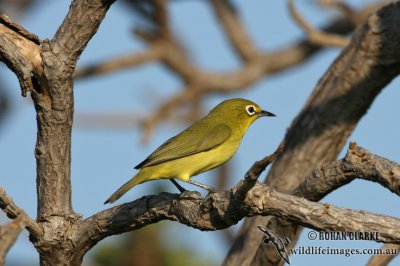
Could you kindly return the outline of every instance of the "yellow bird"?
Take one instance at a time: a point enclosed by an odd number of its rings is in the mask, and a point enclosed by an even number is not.
[[[210,170],[221,165],[231,158],[238,148],[244,135],[251,124],[258,118],[264,116],[275,116],[273,113],[263,110],[254,102],[244,99],[237,98],[224,101],[211,110],[207,115],[174,137],[171,138],[164,143],[142,162],[135,167],[135,169],[140,169],[138,173],[121,187],[104,202],[106,203],[113,203],[134,186],[148,181],[160,179],[170,179],[181,192],[185,190],[173,179],[177,179],[198,186],[214,193],[214,189],[203,184],[190,180],[191,177]]]

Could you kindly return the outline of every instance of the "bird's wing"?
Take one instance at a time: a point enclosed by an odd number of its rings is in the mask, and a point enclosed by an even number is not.
[[[194,130],[190,128],[184,131],[178,135],[169,139],[142,162],[135,167],[136,170],[144,167],[156,165],[165,162],[177,159],[213,149],[225,142],[231,134],[231,129],[227,125],[221,124],[201,134],[197,133],[205,130]]]

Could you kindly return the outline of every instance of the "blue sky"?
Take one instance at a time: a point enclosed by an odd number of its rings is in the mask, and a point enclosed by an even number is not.
[[[103,202],[111,193],[135,173],[134,167],[165,140],[183,129],[185,125],[163,125],[159,126],[150,142],[146,146],[140,143],[141,131],[136,125],[122,129],[89,129],[78,126],[73,129],[72,150],[72,193],[74,210],[87,217],[104,208]],[[297,114],[315,85],[337,55],[340,50],[331,48],[324,51],[302,65],[258,82],[248,90],[228,95],[215,95],[205,100],[205,110],[209,109],[226,98],[243,97],[255,101],[267,110],[277,114],[277,118],[259,120],[250,128],[233,160],[231,186],[241,178],[254,161],[273,151],[283,137],[292,120]],[[154,62],[140,67],[81,81],[75,82],[75,118],[79,121],[79,115],[87,113],[137,113],[150,115],[158,104],[181,88],[181,81]],[[6,91],[12,99],[12,110],[5,127],[0,129],[0,183],[19,206],[25,209],[32,217],[36,217],[35,172],[34,148],[36,136],[36,123],[34,109],[29,100],[21,97],[17,80],[11,71],[2,66],[1,76],[7,83]],[[205,1],[175,1],[169,6],[172,26],[177,35],[188,48],[190,55],[198,65],[205,69],[222,72],[236,69],[241,66],[226,44],[226,40]],[[399,79],[395,79],[379,96],[349,139],[373,152],[399,162],[400,158],[398,137],[400,133],[400,119],[396,111],[400,97]],[[284,1],[237,1],[243,21],[257,46],[264,50],[273,50],[289,44],[303,35],[289,16]],[[82,66],[116,56],[141,51],[146,47],[131,37],[132,26],[138,23],[124,6],[118,3],[112,6],[98,32],[91,41],[82,55],[78,65]],[[363,181],[356,181],[326,197],[323,201],[339,206],[395,216],[399,216],[399,198],[376,184]],[[201,232],[169,221],[170,229],[163,237],[168,244],[191,248],[200,255],[213,256],[218,263],[223,260],[228,248],[218,232]],[[69,1],[46,1],[21,18],[13,18],[19,23],[42,39],[52,37],[68,11]],[[293,265],[339,265],[361,265],[369,259],[365,256],[342,257],[338,256],[292,256]],[[314,1],[298,1],[299,10],[313,25],[321,25],[336,13],[330,11],[322,11],[313,5]],[[15,262],[22,259],[39,260],[36,252],[24,232],[7,257]],[[304,233],[298,246],[320,245],[332,247],[355,248],[379,247],[380,244],[369,242],[317,242],[307,241]],[[156,184],[150,182],[134,188],[118,202],[126,202],[147,194]],[[212,174],[204,174],[194,179],[212,186]],[[176,192],[174,187],[166,184],[167,191]],[[147,94],[150,90],[153,94],[151,100]],[[103,241],[114,241],[114,237]],[[183,237],[176,238],[177,233]]]

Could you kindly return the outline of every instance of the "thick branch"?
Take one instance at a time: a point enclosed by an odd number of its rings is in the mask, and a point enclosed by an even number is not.
[[[39,80],[41,87],[40,93],[32,95],[37,113],[38,129],[37,142],[35,152],[37,163],[38,219],[44,219],[54,216],[60,216],[64,217],[73,216],[71,202],[70,165],[71,160],[70,155],[71,135],[73,112],[73,72],[77,59],[91,38],[96,32],[108,9],[114,1],[90,0],[73,0],[68,13],[52,41],[44,41],[42,54],[44,71],[42,76]]]
[[[308,200],[317,201],[321,200],[322,198],[338,188],[349,183],[355,179],[362,179],[378,183],[388,189],[392,192],[400,196],[400,166],[394,162],[391,161],[373,154],[354,143],[350,143],[349,149],[345,157],[341,160],[331,163],[324,164],[305,179],[303,183],[294,192],[295,195],[307,198]]]
[[[75,232],[73,225],[80,217],[72,210],[70,173],[71,161],[71,132],[74,107],[73,94],[73,74],[77,60],[91,38],[95,34],[113,0],[74,0],[71,4],[68,14],[52,40],[46,40],[39,44],[37,38],[19,26],[11,22],[6,18],[0,18],[0,53],[2,58],[6,63],[17,75],[20,81],[23,93],[30,89],[36,111],[38,131],[35,152],[37,167],[38,220],[40,227],[12,202],[2,189],[0,192],[0,205],[11,219],[17,217],[24,220],[25,226],[31,234],[31,240],[39,252],[41,265],[69,265],[71,256],[71,239]]]
[[[312,203],[305,199],[279,193],[263,185],[256,183],[258,177],[265,168],[280,155],[284,146],[283,142],[274,153],[255,163],[247,173],[245,179],[229,190],[212,194],[203,199],[195,192],[180,195],[164,193],[154,196],[147,196],[130,203],[121,205],[98,213],[84,221],[81,228],[83,228],[77,246],[77,250],[86,250],[105,237],[116,234],[138,229],[149,224],[164,220],[176,221],[201,230],[220,230],[235,224],[243,218],[258,215],[271,215],[319,230],[330,231],[375,231],[380,232],[381,241],[397,243],[400,241],[396,236],[400,237],[400,232],[392,232],[400,221],[394,218],[334,207],[328,204]],[[319,189],[321,197],[356,178],[361,178],[377,182],[399,194],[398,185],[400,181],[400,166],[384,158],[375,155],[358,146],[352,142],[345,158],[337,162],[327,164],[315,171],[308,177],[304,187],[300,186],[298,195],[310,193],[309,187]],[[379,229],[382,224],[383,232]]]
[[[378,183],[398,195],[400,195],[400,166],[391,161],[373,154],[366,150],[358,146],[354,143],[350,143],[348,151],[345,157],[341,160],[324,164],[320,167],[312,172],[298,188],[294,191],[294,195],[314,201],[318,201],[333,191],[349,183],[355,179],[362,179]],[[273,219],[269,222],[269,226],[277,229],[276,233],[294,239],[299,236],[302,228],[299,224],[289,223],[281,219]],[[278,257],[274,256],[269,256],[269,263],[277,265],[284,262]],[[265,255],[269,250],[259,248],[258,252]],[[379,260],[384,258],[381,255],[373,260]],[[256,262],[259,264],[263,263],[263,260]]]
[[[138,229],[150,224],[165,220],[177,221],[188,226],[205,231],[220,230],[235,224],[243,218],[258,215],[268,216],[272,215],[292,221],[317,230],[336,231],[352,231],[356,230],[361,232],[370,231],[379,232],[379,241],[394,243],[400,243],[400,220],[391,217],[369,213],[364,211],[356,211],[335,207],[331,205],[311,202],[305,199],[283,194],[272,190],[265,185],[258,183],[252,188],[243,194],[246,189],[248,180],[244,180],[230,190],[214,193],[204,199],[196,192],[185,193],[181,195],[165,193],[153,196],[147,196],[132,202],[107,209],[83,221],[81,237],[76,246],[77,252],[85,252],[102,239],[108,236]]]
[[[56,54],[60,53],[68,57],[69,60],[75,64],[77,59],[84,49],[93,35],[97,32],[98,27],[104,18],[107,11],[111,5],[116,0],[73,0],[70,6],[69,12],[61,25],[58,29],[52,41],[58,48],[54,51]]]
[[[398,45],[400,38],[400,30],[397,26],[400,22],[400,7],[398,3],[384,8],[371,16],[354,34],[351,43],[346,47],[320,80],[302,111],[293,122],[286,136],[286,146],[284,151],[272,167],[267,180],[267,184],[280,191],[291,192],[310,174],[312,170],[324,163],[334,160],[358,122],[368,109],[375,98],[388,83],[400,73],[400,57]],[[264,246],[260,246],[262,239],[254,224],[272,224],[270,219],[262,217],[248,220],[242,228],[226,260],[224,265],[277,265],[273,258],[269,262],[265,260],[276,256],[275,249],[270,251]],[[282,235],[289,236],[294,234],[292,226],[285,230]],[[276,227],[269,226],[275,233],[278,227],[285,228],[280,224]],[[258,246],[260,248],[256,256],[254,253]],[[258,261],[253,263],[253,258]],[[296,242],[292,238],[292,243]]]
[[[96,32],[113,0],[73,0],[67,15],[52,40],[43,41],[41,54],[42,60],[43,72],[38,81],[37,93],[32,94],[36,112],[38,130],[35,151],[37,174],[38,215],[37,219],[43,229],[43,237],[38,239],[30,238],[40,255],[41,265],[70,265],[72,238],[76,230],[73,226],[80,216],[73,211],[71,197],[71,134],[74,108],[73,85],[73,75],[77,60],[89,41]]]
[[[316,201],[320,200],[333,191],[351,182],[355,179],[361,179],[378,183],[392,192],[400,196],[400,165],[385,158],[375,155],[368,151],[360,147],[355,143],[350,143],[346,156],[341,160],[324,164],[320,167],[312,172],[298,188],[294,192],[295,196],[303,197],[309,200]],[[280,219],[274,219],[268,224],[279,228],[277,234],[294,237],[299,235],[301,231],[301,227],[299,224],[289,223]],[[277,264],[280,262],[280,258],[269,258]],[[383,256],[378,256],[373,260],[378,261],[384,260]],[[289,231],[292,235],[286,235]]]
[[[40,42],[38,38],[10,20],[7,16],[3,15],[0,18],[0,50],[1,60],[15,73],[19,80],[23,96],[26,96],[27,91],[34,91],[34,85],[33,75],[41,75],[42,71],[42,62],[40,54],[41,50],[40,46]]]

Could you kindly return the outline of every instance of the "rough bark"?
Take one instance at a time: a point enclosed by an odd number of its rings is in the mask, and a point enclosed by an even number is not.
[[[42,71],[41,63],[42,61],[40,55],[39,39],[34,35],[25,30],[25,29],[14,23],[6,16],[2,15],[0,18],[0,54],[3,62],[15,73],[18,78],[22,92],[23,97],[29,91],[34,91],[34,81],[32,75],[40,75]]]
[[[324,163],[334,160],[342,148],[345,142],[361,118],[367,111],[374,99],[389,82],[400,73],[400,56],[398,46],[400,39],[400,29],[396,26],[400,21],[400,3],[390,5],[371,15],[368,19],[354,34],[350,43],[340,54],[321,79],[301,112],[294,120],[285,138],[286,146],[282,155],[273,165],[266,181],[269,186],[283,192],[292,193],[312,170]],[[261,245],[262,238],[256,228],[257,224],[266,225],[279,235],[289,236],[292,240],[291,244],[295,244],[299,231],[297,226],[273,219],[262,217],[246,220],[240,231],[225,261],[225,265],[277,265],[281,261],[274,250]]]
[[[336,207],[329,204],[315,203],[302,198],[283,194],[257,182],[260,171],[268,163],[270,158],[255,164],[247,174],[245,180],[240,181],[234,188],[209,195],[206,199],[201,198],[196,192],[190,192],[182,195],[165,193],[153,196],[146,196],[132,202],[111,208],[98,213],[84,220],[80,226],[81,230],[76,243],[76,253],[84,253],[99,241],[108,236],[138,229],[150,224],[165,220],[177,221],[188,226],[205,231],[220,230],[235,224],[243,218],[258,215],[266,216],[273,215],[317,230],[332,231],[340,231],[379,232],[379,241],[394,243],[399,243],[400,231],[397,230],[400,220],[386,216],[373,214],[363,211],[356,211]],[[339,161],[327,164],[313,172],[306,180],[310,180],[305,187],[298,189],[305,193],[309,191],[318,191],[320,198],[357,178],[371,180],[378,183],[399,195],[400,169],[399,165],[386,159],[372,154],[352,143],[345,158]]]
[[[381,184],[390,191],[400,196],[400,168],[398,164],[382,157],[376,155],[358,146],[354,143],[350,143],[348,151],[345,157],[341,160],[324,164],[312,172],[294,191],[294,195],[306,198],[313,201],[318,201],[333,191],[340,187],[349,183],[355,179],[361,179]]]
[[[38,209],[36,222],[28,217],[24,211],[17,207],[4,191],[0,188],[0,207],[14,222],[0,228],[0,237],[8,242],[0,247],[0,259],[4,259],[4,255],[24,226],[29,232],[31,241],[39,252],[41,265],[79,265],[87,251],[102,239],[108,236],[138,229],[149,224],[164,220],[176,221],[201,230],[220,230],[236,223],[244,217],[271,215],[318,230],[362,231],[379,231],[379,241],[400,244],[400,220],[392,217],[345,209],[325,204],[311,202],[306,199],[281,193],[257,182],[257,178],[278,153],[255,163],[244,179],[231,189],[211,194],[205,200],[195,193],[185,193],[180,195],[165,193],[147,197],[102,211],[84,220],[72,209],[70,172],[71,160],[71,133],[74,109],[73,88],[73,75],[77,60],[91,38],[96,32],[113,0],[74,0],[68,14],[52,40],[42,41],[5,17],[0,17],[0,57],[18,77],[24,94],[29,91],[33,99],[37,116],[38,131],[36,148]],[[400,70],[398,45],[400,37],[400,29],[389,25],[397,25],[400,18],[400,3],[384,9],[371,17],[357,32],[349,45],[326,73],[300,115],[294,122],[286,138],[286,146],[270,174],[267,184],[285,192],[292,192],[297,186],[296,195],[309,194],[310,200],[317,200],[333,190],[349,182],[361,173],[365,178],[379,183],[395,193],[399,193],[399,166],[382,158],[378,158],[354,146],[343,161],[320,166],[325,162],[335,158],[345,140],[378,93]],[[168,45],[169,54],[161,54],[163,62],[182,74],[183,78],[191,81],[188,87],[194,89],[202,88],[203,93],[238,90],[269,73],[288,67],[308,56],[318,48],[308,43],[295,50],[284,51],[286,60],[281,60],[278,68],[271,53],[267,66],[267,56],[257,61],[254,49],[239,40],[247,37],[244,31],[239,31],[238,36],[234,35],[233,28],[240,25],[229,7],[217,1],[211,1],[215,9],[231,40],[243,60],[249,62],[238,75],[215,75],[192,69],[181,52]],[[164,0],[154,2],[161,11],[156,19],[164,35],[169,35]],[[156,53],[135,59],[141,62],[161,55]],[[289,234],[297,232],[299,227],[289,224],[290,230],[283,231]],[[250,229],[248,238],[262,238],[262,234],[255,235]],[[276,52],[275,60],[284,55]],[[303,181],[319,165],[320,168]],[[282,224],[281,220],[274,219],[277,225]],[[254,262],[260,262],[256,254]],[[357,156],[363,157],[361,161],[357,161]],[[241,259],[234,258],[242,265]]]
[[[0,190],[0,206],[10,218],[20,217],[31,234],[35,236],[37,242],[49,241],[49,233],[54,239],[54,234],[65,237],[64,241],[59,242],[60,246],[56,249],[46,242],[48,246],[48,256],[59,256],[55,258],[43,258],[41,263],[53,263],[53,265],[79,265],[85,253],[102,239],[108,236],[139,229],[145,226],[164,220],[176,221],[200,230],[220,230],[235,224],[243,218],[259,215],[265,216],[272,215],[318,230],[333,231],[351,231],[368,232],[375,231],[379,233],[378,241],[400,244],[400,238],[400,219],[374,214],[363,211],[355,211],[326,204],[314,203],[302,198],[277,192],[257,182],[258,177],[268,164],[272,162],[281,151],[284,146],[280,146],[277,152],[254,164],[244,179],[231,189],[211,194],[205,200],[196,192],[188,192],[180,195],[167,193],[151,196],[147,196],[129,203],[113,207],[100,212],[84,220],[78,219],[68,224],[59,224],[59,231],[41,231],[42,227],[46,230],[44,223],[39,221],[39,226],[22,212],[2,190]],[[307,185],[299,189],[305,193],[309,190],[319,192],[320,198],[359,177],[376,182],[396,193],[400,194],[398,187],[400,180],[400,165],[371,153],[355,144],[351,144],[348,152],[345,158],[339,161],[326,164],[312,173],[307,179]],[[10,235],[10,242],[16,235]]]
[[[109,7],[114,1],[88,0],[75,0],[71,4],[69,12],[52,40],[47,40],[40,42],[30,34],[6,19],[1,20],[0,28],[0,48],[3,59],[7,64],[18,76],[24,93],[29,90],[32,96],[37,116],[37,125],[38,129],[35,153],[37,165],[37,182],[38,208],[37,221],[44,234],[39,237],[31,235],[31,240],[39,252],[41,265],[71,265],[71,259],[72,241],[68,241],[73,233],[72,226],[79,217],[73,211],[71,201],[70,167],[71,163],[71,133],[74,107],[73,102],[73,75],[77,59],[91,38],[95,34]]]
[[[88,0],[83,1],[74,0],[71,4],[68,14],[51,41],[45,40],[42,44],[43,75],[39,77],[40,90],[32,94],[37,115],[38,132],[35,153],[37,165],[38,220],[43,227],[44,237],[33,242],[39,252],[41,265],[71,265],[72,257],[73,243],[70,239],[76,231],[75,223],[80,217],[73,211],[71,201],[71,183],[70,178],[71,156],[71,135],[74,105],[73,92],[73,75],[77,60],[91,38],[96,32],[108,9],[113,1]]]

